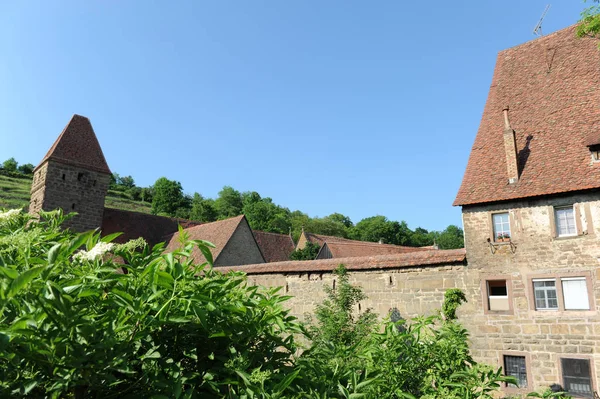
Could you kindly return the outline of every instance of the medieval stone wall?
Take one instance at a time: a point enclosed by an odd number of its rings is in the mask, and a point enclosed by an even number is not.
[[[109,175],[52,161],[49,161],[35,171],[32,189],[31,207],[30,212],[34,213],[42,209],[47,211],[59,208],[63,209],[65,213],[77,212],[77,215],[64,225],[77,231],[93,230],[101,226],[104,208],[104,202],[110,179]]]

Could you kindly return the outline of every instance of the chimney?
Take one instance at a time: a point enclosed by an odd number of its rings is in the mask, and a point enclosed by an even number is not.
[[[504,130],[503,137],[506,159],[508,178],[509,184],[513,184],[517,182],[519,177],[518,174],[517,151],[516,148],[515,133],[513,129],[511,128],[509,119],[508,114],[509,107],[507,106],[503,109],[504,119]]]

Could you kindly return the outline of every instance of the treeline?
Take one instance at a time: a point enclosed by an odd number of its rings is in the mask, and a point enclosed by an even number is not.
[[[35,166],[30,163],[19,165],[15,158],[9,158],[2,163],[0,169],[0,174],[9,176],[22,178],[23,177],[32,177]]]
[[[286,234],[291,233],[295,241],[300,236],[302,228],[311,233],[342,237],[358,240],[376,242],[382,239],[384,243],[417,247],[437,244],[440,249],[463,248],[463,230],[458,226],[450,225],[442,231],[429,231],[420,227],[413,230],[409,228],[405,221],[392,221],[381,215],[364,218],[355,224],[349,217],[339,213],[334,213],[324,217],[312,217],[298,210],[294,211],[274,203],[270,197],[263,197],[255,191],[241,192],[229,186],[225,186],[218,194],[217,198],[206,198],[197,192],[192,195],[185,194],[180,182],[161,177],[151,187],[139,187],[132,176],[124,176],[114,173],[111,178],[108,194],[138,201],[149,203],[153,214],[174,217],[203,222],[211,222],[244,214],[253,229],[276,233]],[[13,157],[1,163],[0,173],[14,177],[31,177],[35,166],[31,164],[20,165]]]
[[[121,177],[114,173],[110,190],[125,192],[134,199],[151,203],[153,214],[182,218],[202,222],[210,222],[245,214],[252,229],[284,234],[291,233],[297,240],[303,227],[307,232],[373,242],[381,240],[385,243],[410,246],[429,246],[435,243],[442,249],[463,248],[463,231],[459,226],[451,225],[442,231],[429,231],[420,227],[412,231],[404,221],[392,221],[381,215],[365,218],[355,224],[348,216],[338,213],[323,217],[312,217],[298,210],[294,211],[274,203],[271,198],[262,196],[255,191],[241,192],[229,186],[225,186],[218,194],[217,199],[207,198],[196,192],[192,195],[184,194],[181,183],[164,177],[159,178],[152,187],[146,188],[137,187],[132,176]]]

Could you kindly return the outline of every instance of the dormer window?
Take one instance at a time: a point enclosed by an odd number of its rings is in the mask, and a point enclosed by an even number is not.
[[[593,145],[588,145],[588,147],[590,151],[592,159],[592,162],[600,162],[600,144],[591,144]]]

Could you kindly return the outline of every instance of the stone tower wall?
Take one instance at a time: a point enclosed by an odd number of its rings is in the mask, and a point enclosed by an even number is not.
[[[76,212],[76,216],[63,225],[77,231],[92,230],[101,227],[104,208],[104,203],[110,180],[110,175],[79,167],[64,164],[53,161],[48,161],[36,170],[32,187],[32,192],[30,208],[30,212],[35,213],[41,210],[50,211],[61,207],[65,213]]]

